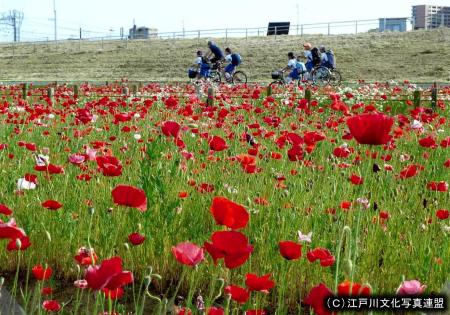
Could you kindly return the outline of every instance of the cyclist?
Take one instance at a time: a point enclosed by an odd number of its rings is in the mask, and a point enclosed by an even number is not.
[[[321,64],[321,60],[319,51],[317,47],[312,47],[311,43],[306,42],[308,43],[304,43],[303,48],[304,46],[304,55],[307,59],[307,61],[305,65],[308,72],[309,72],[310,74],[314,67],[316,67],[320,65]]]
[[[300,73],[303,72],[302,69],[298,69],[301,67],[301,63],[299,63],[293,52],[289,52],[288,55],[288,61],[289,59],[287,66],[281,70],[280,71],[280,72],[284,72],[288,70],[292,70],[289,74],[286,79],[286,82],[289,83],[293,80],[297,80],[300,79]]]
[[[325,46],[323,45],[320,46],[321,58],[321,65],[326,67],[330,69],[335,69],[336,67],[334,54],[332,50],[330,49],[326,50]]]
[[[206,59],[207,57],[208,59],[213,55],[214,57],[210,59],[210,61],[213,65],[213,69],[215,69],[217,68],[216,63],[223,60],[224,59],[224,55],[222,51],[214,42],[210,41],[208,41],[207,46],[208,44],[209,51],[206,55]]]
[[[242,61],[240,55],[237,53],[232,53],[231,49],[228,46],[225,50],[225,61],[229,63],[223,70],[223,74],[228,82],[231,78],[236,68],[236,67],[240,65]]]
[[[208,62],[207,58],[204,57],[202,51],[197,51],[196,58],[194,62],[194,64],[191,68],[191,69],[195,69],[197,72],[197,78],[199,79],[208,77],[210,69],[211,68],[209,63]]]

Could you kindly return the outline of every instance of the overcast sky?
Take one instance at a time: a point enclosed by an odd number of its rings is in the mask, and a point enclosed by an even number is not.
[[[353,20],[376,19],[382,17],[411,17],[411,5],[428,4],[418,0],[325,0],[316,1],[294,0],[237,0],[215,1],[165,0],[133,0],[125,1],[103,0],[56,0],[56,4],[58,27],[58,38],[62,39],[78,35],[80,26],[85,30],[83,35],[90,36],[96,36],[119,35],[121,26],[125,28],[126,34],[135,20],[137,25],[157,28],[160,32],[181,31],[183,27],[187,30],[242,27],[265,27],[269,21],[289,21],[293,24],[314,23]],[[53,0],[0,0],[0,12],[7,12],[14,9],[24,11],[24,21],[22,27],[22,40],[37,38],[53,37]],[[4,25],[0,34],[0,40],[12,39],[12,28],[5,29]],[[450,5],[450,0],[434,0],[429,4],[444,5]]]

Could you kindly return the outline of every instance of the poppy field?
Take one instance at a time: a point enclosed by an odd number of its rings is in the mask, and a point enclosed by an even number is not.
[[[21,85],[0,86],[0,166],[0,287],[5,287],[28,314],[332,314],[324,305],[324,299],[334,294],[358,296],[439,294],[449,280],[450,271],[450,87],[440,87],[433,102],[430,89],[421,89],[406,81],[392,84],[359,84],[351,87],[325,88],[292,86],[268,88],[264,85],[220,86],[213,89],[186,84],[146,84],[133,89],[123,89],[125,82],[103,85],[57,86],[48,94],[48,87],[30,86],[23,97]]]

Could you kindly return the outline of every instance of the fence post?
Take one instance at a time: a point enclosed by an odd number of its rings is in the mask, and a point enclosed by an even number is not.
[[[80,52],[81,50],[81,38],[79,38],[79,46],[78,44],[79,48],[78,46]]]
[[[126,50],[128,47],[128,37],[126,37]]]
[[[214,104],[214,91],[212,87],[210,87],[208,88],[207,101],[207,106],[213,106]]]
[[[413,94],[413,103],[415,108],[416,108],[420,107],[421,99],[421,92],[419,90],[415,90]]]
[[[74,92],[73,94],[74,98],[78,98],[79,90],[79,88],[77,84],[75,84],[74,87]]]
[[[258,27],[258,38],[260,35],[260,31]]]
[[[13,59],[15,56],[15,42],[12,43],[13,47]]]
[[[49,87],[47,90],[47,97],[51,100],[52,100],[54,93],[54,89],[53,87]]]
[[[22,99],[25,100],[27,99],[27,83],[23,83],[22,88]]]
[[[248,40],[248,30],[246,27],[246,33],[245,31],[246,37],[246,43]]]
[[[435,81],[431,90],[431,99],[432,97],[431,105],[433,109],[435,109],[437,105],[438,88],[437,84]]]
[[[303,23],[301,26],[301,36],[303,36]]]
[[[275,26],[275,37],[274,37],[276,41],[277,31],[277,26]]]
[[[136,96],[138,91],[138,89],[137,85],[133,85],[133,95]]]
[[[355,24],[355,34],[358,34],[358,22],[356,19]]]
[[[330,23],[328,23],[328,35],[330,35]]]
[[[198,45],[200,42],[200,30],[198,30]]]
[[[104,49],[104,40],[102,36],[101,40],[102,50]]]
[[[228,31],[229,30],[225,29],[225,41],[227,45],[228,37]]]

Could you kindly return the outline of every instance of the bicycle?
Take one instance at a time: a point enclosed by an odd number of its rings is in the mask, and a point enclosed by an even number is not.
[[[288,83],[285,76],[284,75],[284,71],[274,71],[271,76],[274,81],[271,84],[270,82],[270,86],[279,85],[287,85]],[[306,72],[303,72],[299,74],[298,85],[300,87],[304,81]]]
[[[335,68],[331,68],[329,69],[331,74],[330,80],[330,84],[334,86],[336,86],[340,85],[341,81],[342,81],[342,77],[340,71],[339,71]]]
[[[242,71],[233,71],[229,78],[225,77],[225,81],[228,83],[237,84],[246,84],[247,82],[247,75]],[[217,77],[220,84],[223,71],[222,62],[218,61],[212,68],[211,72],[215,72],[212,74],[216,79]]]
[[[331,70],[324,66],[317,66],[312,69],[312,70],[310,74],[310,77],[314,85],[315,84],[321,86],[325,86],[329,84],[332,78]]]

